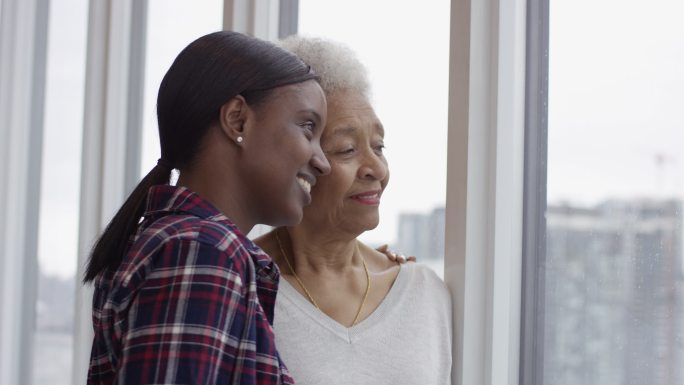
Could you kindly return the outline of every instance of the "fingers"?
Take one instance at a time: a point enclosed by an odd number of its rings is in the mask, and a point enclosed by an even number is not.
[[[376,250],[386,255],[388,259],[392,262],[397,262],[395,263],[403,264],[409,262],[416,262],[416,256],[411,256],[407,257],[402,254],[398,254],[391,250],[389,248],[388,244],[384,244],[376,248]]]
[[[395,261],[400,264],[403,264],[409,262],[416,262],[417,260],[418,259],[414,256],[409,256],[407,257],[401,254],[398,255],[394,254],[396,255],[396,259]]]
[[[376,250],[386,255],[389,260],[393,262],[397,262],[397,257],[396,253],[392,252],[389,248],[388,244],[384,244],[376,248]]]

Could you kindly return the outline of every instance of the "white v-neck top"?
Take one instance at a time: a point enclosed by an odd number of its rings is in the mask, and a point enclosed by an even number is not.
[[[274,328],[277,348],[297,385],[350,385],[449,384],[451,365],[451,303],[448,290],[442,280],[427,266],[415,262],[402,265],[393,285],[383,301],[368,318],[349,328],[337,322],[316,308],[291,285],[281,278],[275,305]]]

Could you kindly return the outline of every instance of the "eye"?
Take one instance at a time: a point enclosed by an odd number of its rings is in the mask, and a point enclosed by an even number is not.
[[[339,150],[338,149],[337,154],[344,155],[349,155],[353,154],[356,150],[354,147],[346,147]]]
[[[384,152],[385,147],[384,143],[382,143],[375,146],[374,145],[374,150],[377,154],[382,155]]]
[[[315,123],[312,121],[306,121],[304,122],[299,124],[299,126],[303,128],[307,137],[307,138],[311,139],[313,136],[315,128]]]

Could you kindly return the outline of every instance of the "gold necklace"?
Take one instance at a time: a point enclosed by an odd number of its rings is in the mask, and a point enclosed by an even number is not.
[[[298,276],[294,270],[292,264],[291,264],[278,235],[278,231],[276,229],[275,235],[278,245],[283,256],[287,264],[289,269],[306,295],[308,299],[317,309],[321,310],[321,309],[311,295],[300,278]],[[352,326],[357,325],[356,324],[361,313],[363,307],[367,299],[369,293],[371,282],[369,271],[367,267],[365,259],[361,256],[362,261],[366,276],[367,280],[367,284],[365,292],[361,303],[358,309],[355,317],[352,323]]]

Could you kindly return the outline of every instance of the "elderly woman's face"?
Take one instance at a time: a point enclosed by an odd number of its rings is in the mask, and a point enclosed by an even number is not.
[[[384,142],[384,130],[373,109],[365,97],[354,92],[340,91],[328,96],[328,118],[326,127],[321,140],[321,146],[331,166],[330,175],[319,178],[312,190],[312,204],[304,211],[304,221],[319,227],[331,225],[333,229],[340,230],[356,235],[376,227],[379,222],[379,206],[382,194],[389,180],[389,172],[386,159],[383,154]]]

